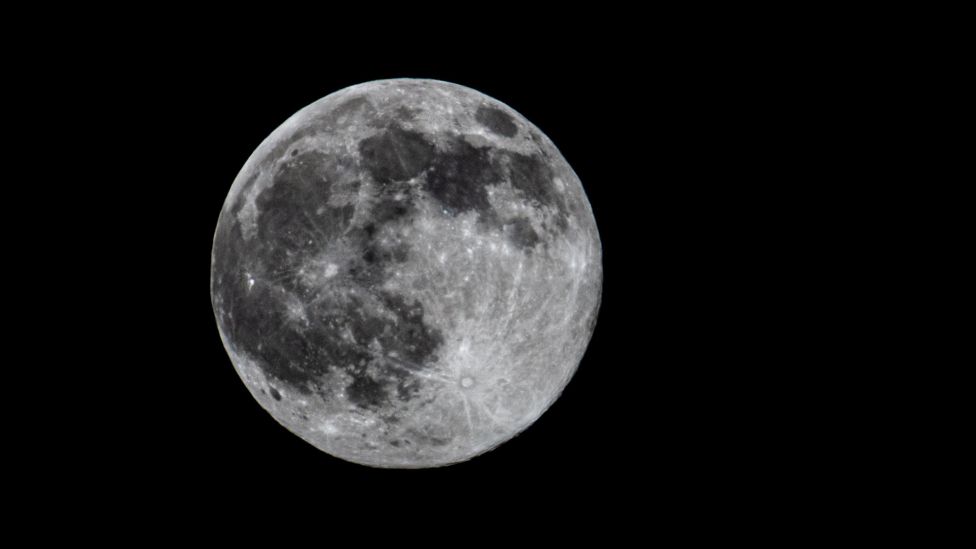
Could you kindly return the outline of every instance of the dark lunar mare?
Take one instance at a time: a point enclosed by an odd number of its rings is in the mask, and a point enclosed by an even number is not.
[[[424,138],[421,133],[403,129],[398,126],[391,126],[384,131],[362,140],[358,146],[363,165],[370,173],[375,181],[381,184],[388,184],[394,181],[403,181],[419,175],[430,163],[434,156],[434,146]]]
[[[480,223],[490,228],[500,229],[507,226],[511,229],[505,231],[511,242],[519,248],[528,251],[542,240],[526,218],[501,219],[489,202],[487,186],[499,184],[503,179],[508,179],[519,194],[538,208],[550,208],[553,212],[553,233],[559,235],[564,233],[568,225],[568,213],[565,199],[555,187],[553,171],[546,160],[538,154],[524,154],[495,148],[474,146],[461,136],[453,136],[448,139],[447,152],[437,154],[427,173],[426,188],[429,193],[444,209],[450,216],[472,211],[478,213]]]
[[[391,264],[408,260],[409,249],[405,244],[383,245],[376,238],[381,226],[405,222],[414,211],[409,201],[396,201],[381,193],[372,206],[371,222],[363,226],[352,225],[353,206],[328,207],[331,184],[338,176],[337,159],[321,152],[309,151],[289,155],[273,175],[273,183],[256,197],[258,212],[256,237],[246,241],[235,215],[222,215],[215,238],[213,292],[218,319],[232,346],[255,360],[269,378],[302,393],[329,394],[321,384],[323,375],[339,369],[352,379],[345,390],[350,401],[364,408],[376,408],[395,399],[408,400],[415,395],[420,385],[412,372],[430,366],[443,342],[443,335],[424,321],[423,305],[379,289]],[[348,275],[336,275],[328,287],[308,288],[296,272],[311,256],[343,239],[350,249],[362,251],[350,264]],[[303,306],[301,318],[292,309],[295,299]]]
[[[539,206],[549,207],[554,209],[556,213],[554,219],[560,231],[565,231],[568,225],[568,210],[564,196],[556,189],[553,181],[554,175],[549,163],[540,156],[509,152],[506,155],[508,175],[513,187],[531,202]]]
[[[477,212],[483,222],[496,222],[496,215],[489,201],[486,186],[499,183],[502,175],[497,164],[492,161],[488,148],[475,146],[458,136],[452,136],[448,141],[448,148],[446,152],[438,154],[427,175],[426,186],[428,191],[447,211],[451,215],[472,211]]]
[[[424,188],[448,215],[456,216],[468,212],[477,212],[480,223],[490,228],[502,230],[519,249],[530,250],[543,240],[526,218],[502,220],[488,199],[487,187],[508,179],[519,194],[538,208],[550,208],[553,212],[553,231],[559,235],[567,229],[568,214],[566,200],[554,186],[552,169],[542,154],[526,154],[474,145],[458,134],[442,136],[445,143],[439,151],[423,133],[404,129],[392,122],[376,134],[360,142],[361,163],[382,189],[397,188],[410,179],[424,174]],[[517,129],[507,113],[483,106],[478,112],[481,122],[503,133]],[[379,215],[386,215],[381,207]]]
[[[302,140],[309,137],[336,131],[340,124],[340,120],[352,118],[355,113],[362,112],[365,119],[374,115],[375,109],[366,97],[361,95],[356,95],[345,100],[333,109],[313,117],[298,129],[276,144],[265,157],[274,159],[283,157],[289,149],[293,149],[290,154],[294,155],[299,152],[293,147]],[[259,171],[255,170],[243,184],[238,194],[237,204],[231,204],[231,212],[236,215],[243,206],[243,197],[249,194],[259,175]]]
[[[258,210],[258,239],[262,246],[261,255],[267,265],[272,265],[279,269],[293,269],[330,239],[334,239],[347,228],[355,209],[350,205],[340,208],[330,208],[321,216],[316,208],[327,205],[331,182],[338,177],[333,159],[321,152],[311,151],[291,157],[274,175],[274,183],[257,197],[256,203]]]

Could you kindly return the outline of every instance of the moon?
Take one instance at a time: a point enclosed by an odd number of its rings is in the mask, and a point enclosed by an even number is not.
[[[552,142],[535,126],[510,107],[473,89],[439,80],[392,79],[364,83],[339,90],[301,109],[268,136],[251,155],[231,186],[218,219],[211,257],[211,298],[219,333],[233,366],[254,398],[280,424],[317,448],[337,458],[372,467],[415,468],[443,466],[468,460],[509,440],[535,422],[559,396],[578,367],[594,330],[601,298],[602,278],[601,243],[591,207],[579,179]]]

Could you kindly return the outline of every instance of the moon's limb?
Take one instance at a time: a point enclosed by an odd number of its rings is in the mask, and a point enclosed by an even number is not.
[[[398,79],[366,83],[341,90],[304,108],[275,130],[249,158],[230,190],[219,219],[213,248],[211,290],[220,335],[235,367],[258,402],[291,431],[325,452],[353,462],[380,467],[431,467],[463,461],[499,445],[533,423],[558,396],[578,366],[594,327],[602,285],[601,249],[595,221],[578,178],[549,139],[513,109],[474,90],[439,81]]]

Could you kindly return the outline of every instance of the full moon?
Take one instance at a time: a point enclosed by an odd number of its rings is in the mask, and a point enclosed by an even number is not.
[[[221,339],[235,369],[254,398],[279,423],[320,450],[344,460],[375,467],[420,469],[462,462],[497,447],[534,423],[559,396],[579,365],[595,327],[602,286],[601,244],[594,217],[580,180],[549,138],[511,107],[470,88],[436,80],[394,79],[362,83],[333,93],[296,112],[259,145],[236,176],[219,215],[212,249],[211,298]]]

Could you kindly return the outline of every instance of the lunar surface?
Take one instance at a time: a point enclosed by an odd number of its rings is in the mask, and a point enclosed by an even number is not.
[[[374,467],[413,468],[441,466],[463,461],[494,448],[528,427],[556,400],[576,370],[594,329],[601,296],[601,246],[593,214],[579,179],[551,141],[540,130],[508,106],[475,90],[435,80],[397,79],[363,83],[326,96],[294,114],[261,143],[234,180],[219,217],[212,250],[211,295],[219,332],[233,365],[255,399],[283,426],[324,452],[345,460]]]

